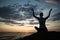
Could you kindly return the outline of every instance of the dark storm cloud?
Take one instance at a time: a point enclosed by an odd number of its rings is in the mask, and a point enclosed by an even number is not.
[[[21,15],[19,17],[21,17],[20,20],[29,19],[29,18],[32,18],[32,11],[31,11],[31,8],[36,9],[37,6],[36,5],[32,5],[32,4],[24,4],[23,7],[21,7],[18,9],[18,15]],[[19,13],[19,11],[22,11],[23,12],[25,11],[25,13],[24,14],[23,13]],[[23,14],[23,15],[22,14]],[[23,16],[24,15],[24,16]]]
[[[60,18],[60,12],[55,14],[51,17],[53,17],[52,20],[55,21],[60,20],[59,16]]]
[[[59,2],[60,2],[60,0],[55,0]]]
[[[4,18],[4,20],[0,19],[0,22],[10,23],[14,23],[14,24],[16,23],[10,20],[11,19],[15,19],[19,17],[17,16],[21,16],[17,14],[15,15],[14,16],[15,11],[10,7],[8,6],[6,7],[1,7],[0,10],[0,17],[3,18]],[[7,21],[7,19],[8,19],[8,20]]]
[[[38,2],[43,2],[45,0],[34,0]]]
[[[28,4],[24,4],[23,6],[31,8],[35,8],[34,9],[38,6],[36,5],[35,5],[27,3]]]
[[[4,2],[8,0],[0,0],[0,2]]]
[[[18,11],[14,11],[14,9],[7,6],[7,7],[2,7],[0,8],[0,17],[5,18],[5,19],[15,19],[15,20],[23,20],[27,18],[32,18],[30,17],[32,15],[31,12],[29,10],[30,10],[29,8],[25,8],[23,7],[18,9]],[[21,13],[19,13],[20,11],[25,11],[28,12],[28,13],[23,14],[25,15],[25,17],[21,15]],[[29,13],[30,12],[30,13]]]
[[[20,16],[20,20],[24,20],[32,17],[32,13],[29,8],[26,8],[22,7],[18,10],[23,12],[25,13],[18,13]]]
[[[12,9],[9,7],[1,7],[0,10],[0,17],[8,19],[10,19],[12,16],[9,14],[13,14],[13,9]]]
[[[25,8],[25,6],[23,7],[20,6],[20,9],[18,6],[17,9],[14,5],[12,6],[9,5],[9,6],[0,7],[0,17],[5,19],[6,20],[1,20],[0,18],[0,22],[4,22],[18,24],[16,23],[15,22],[10,20],[11,19],[19,21],[17,20],[23,20],[27,19],[32,18],[32,12],[30,8],[36,8],[36,6],[34,5],[27,5],[30,7]],[[24,12],[25,10],[25,13],[20,13],[20,11]],[[7,21],[7,19],[8,19],[8,20]]]
[[[13,19],[18,18],[19,15],[17,13],[15,16],[15,12],[14,9],[8,6],[4,7],[1,7],[0,10],[0,17],[2,18],[9,19]]]
[[[39,0],[34,0],[37,1],[41,1]]]

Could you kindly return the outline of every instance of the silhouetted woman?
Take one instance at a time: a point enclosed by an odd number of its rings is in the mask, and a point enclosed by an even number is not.
[[[47,32],[48,31],[45,24],[47,18],[48,19],[50,16],[50,12],[51,14],[52,9],[50,9],[49,14],[46,18],[43,18],[43,13],[41,12],[39,16],[40,17],[36,17],[34,13],[34,9],[32,9],[33,13],[33,15],[39,22],[39,28],[37,27],[34,28],[39,32]]]

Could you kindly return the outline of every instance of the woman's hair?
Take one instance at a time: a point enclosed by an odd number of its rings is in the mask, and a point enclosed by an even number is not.
[[[42,13],[41,11],[40,16],[43,16],[43,12]]]

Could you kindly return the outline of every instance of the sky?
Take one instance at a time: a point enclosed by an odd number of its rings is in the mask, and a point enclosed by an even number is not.
[[[0,0],[0,32],[35,32],[37,31],[33,28],[36,26],[39,27],[38,21],[33,17],[31,9],[32,7],[34,10],[35,15],[39,17],[39,13],[42,12],[44,13],[44,17],[46,17],[49,13],[49,11],[52,7],[51,17],[50,15],[49,19],[47,19],[46,23],[46,27],[47,27],[49,31],[60,31],[60,17],[59,19],[60,15],[60,0]]]

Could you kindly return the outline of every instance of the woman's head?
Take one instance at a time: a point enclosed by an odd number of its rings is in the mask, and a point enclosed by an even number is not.
[[[43,16],[43,12],[41,12],[40,14],[41,18]]]

